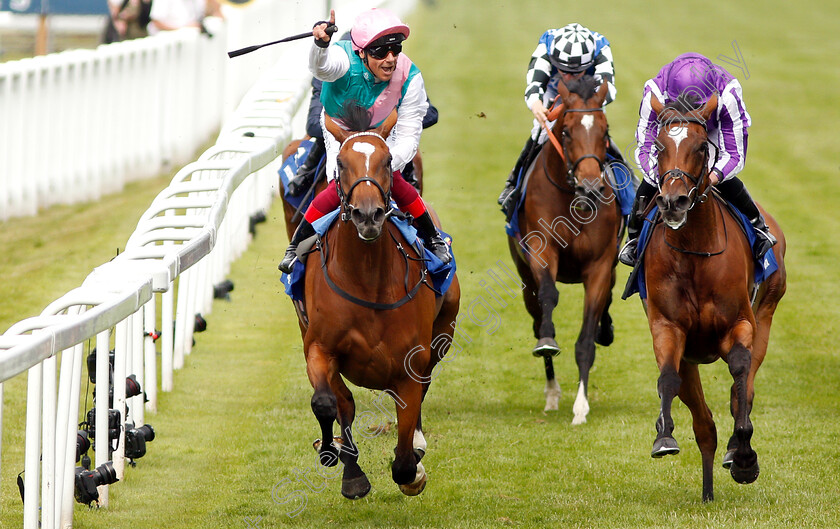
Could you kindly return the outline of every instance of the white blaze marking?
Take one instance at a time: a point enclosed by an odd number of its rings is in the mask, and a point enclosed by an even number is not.
[[[581,119],[581,123],[585,128],[587,132],[590,130],[594,123],[594,118],[595,117],[590,114],[586,114],[588,115],[584,115]]]
[[[369,171],[370,155],[375,152],[375,148],[372,144],[360,141],[353,144],[351,148],[355,151],[365,155],[366,159],[365,161],[366,171],[366,175]],[[369,181],[367,185],[370,185]]]
[[[674,141],[678,150],[679,146],[682,141],[687,138],[688,130],[687,126],[681,125],[682,126],[675,127],[669,130],[669,135]]]

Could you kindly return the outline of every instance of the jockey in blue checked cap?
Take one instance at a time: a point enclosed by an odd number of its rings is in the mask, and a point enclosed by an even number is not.
[[[692,106],[703,106],[715,92],[718,96],[718,106],[706,124],[711,151],[717,153],[709,159],[709,179],[724,198],[745,214],[756,230],[756,239],[752,249],[757,261],[777,242],[766,225],[763,217],[741,180],[736,176],[745,166],[748,132],[751,120],[744,104],[740,82],[723,68],[714,64],[705,56],[695,53],[685,53],[663,67],[656,76],[645,83],[636,135],[637,143],[636,157],[645,179],[638,188],[628,227],[628,240],[619,255],[619,261],[630,266],[635,266],[638,237],[642,227],[643,213],[653,196],[657,193],[659,180],[655,145],[659,127],[658,119],[651,106],[651,98],[655,97],[664,104],[681,100]]]
[[[586,74],[593,76],[600,81],[608,83],[608,92],[603,105],[613,102],[616,95],[614,66],[609,41],[602,35],[588,29],[577,23],[572,23],[558,29],[550,29],[543,33],[531,57],[526,79],[525,103],[535,117],[531,133],[514,167],[498,200],[508,220],[512,214],[520,197],[520,171],[528,167],[547,138],[541,126],[547,121],[547,107],[556,99],[558,82],[566,83],[580,78]],[[608,144],[608,155],[623,164],[621,153],[611,140]]]

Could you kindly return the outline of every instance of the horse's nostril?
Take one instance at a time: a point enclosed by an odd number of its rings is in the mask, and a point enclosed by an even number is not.
[[[661,195],[656,197],[655,201],[658,207],[662,210],[666,209],[667,203],[665,199]]]
[[[364,219],[362,214],[360,210],[354,208],[351,212],[351,219],[354,223],[358,224],[362,222],[363,222]]]
[[[385,214],[385,210],[381,207],[377,207],[374,212],[373,217],[373,219],[374,223],[378,224],[384,221]]]

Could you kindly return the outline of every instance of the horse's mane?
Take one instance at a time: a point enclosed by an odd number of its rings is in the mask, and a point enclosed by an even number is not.
[[[580,96],[585,101],[594,95],[600,86],[600,82],[593,76],[587,74],[580,78],[570,81],[566,86],[570,93],[574,93]]]
[[[362,132],[372,129],[372,116],[369,110],[363,106],[356,100],[347,100],[343,103],[340,115],[335,117],[340,118],[342,122],[348,130]]]

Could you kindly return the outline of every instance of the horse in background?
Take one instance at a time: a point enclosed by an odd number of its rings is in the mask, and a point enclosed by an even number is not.
[[[300,323],[308,378],[314,390],[310,405],[319,423],[323,440],[315,444],[322,466],[335,466],[339,460],[344,464],[341,494],[350,499],[364,497],[372,486],[357,461],[359,453],[351,435],[356,406],[344,378],[359,386],[386,392],[396,401],[398,436],[391,476],[405,495],[418,495],[425,487],[427,476],[421,460],[427,448],[422,430],[421,405],[432,378],[431,373],[451,345],[461,292],[456,276],[445,293],[439,297],[430,285],[424,258],[388,218],[394,213],[391,207],[391,158],[385,139],[396,121],[396,112],[376,130],[370,130],[370,116],[361,106],[341,117],[347,131],[327,115],[326,126],[341,144],[338,156],[338,189],[341,202],[340,216],[317,244],[322,266],[312,262],[316,254],[311,254],[305,272],[305,314]],[[337,421],[341,430],[340,438],[333,438],[333,423]]]
[[[672,401],[676,395],[685,403],[692,415],[695,438],[701,453],[703,476],[702,501],[713,501],[713,460],[717,445],[716,427],[704,397],[698,365],[724,359],[734,380],[730,397],[730,410],[734,420],[734,429],[722,462],[737,483],[751,483],[757,479],[759,472],[757,456],[750,443],[754,428],[749,418],[753,403],[755,375],[765,357],[773,314],[786,289],[785,253],[786,241],[778,223],[762,208],[767,224],[779,242],[772,250],[779,267],[757,287],[754,283],[755,265],[750,243],[733,215],[727,213],[725,204],[709,185],[708,175],[709,149],[706,124],[718,104],[716,94],[701,108],[690,108],[680,101],[664,106],[656,97],[650,100],[660,122],[658,165],[660,176],[660,195],[655,199],[663,221],[655,225],[643,256],[648,297],[646,307],[656,360],[660,371],[658,384],[661,406],[656,425],[657,434],[651,456],[656,457],[679,453],[679,448],[673,436]]]
[[[585,423],[589,411],[588,394],[589,374],[595,360],[595,344],[610,345],[613,340],[613,326],[609,312],[616,275],[615,271],[622,218],[614,192],[605,179],[608,126],[603,107],[608,88],[606,81],[600,84],[590,75],[566,85],[558,83],[558,101],[548,118],[556,121],[550,133],[555,137],[545,144],[526,175],[527,187],[523,207],[518,211],[519,236],[508,236],[510,253],[525,287],[523,293],[526,308],[533,320],[533,331],[537,342],[532,354],[544,357],[546,410],[557,410],[561,390],[555,379],[552,357],[559,354],[552,315],[559,297],[555,282],[584,284],[583,322],[575,346],[575,357],[579,373],[578,391],[573,408],[573,424]],[[557,148],[553,145],[559,137]]]

